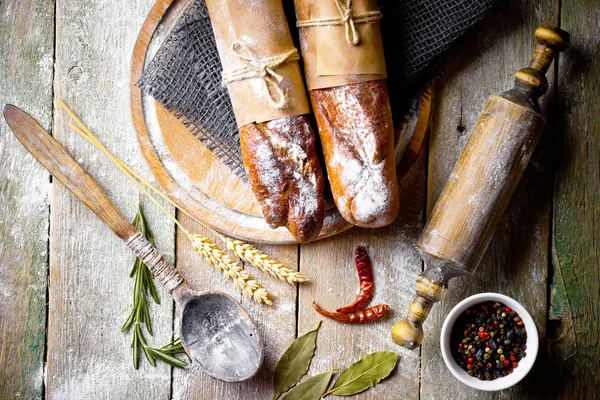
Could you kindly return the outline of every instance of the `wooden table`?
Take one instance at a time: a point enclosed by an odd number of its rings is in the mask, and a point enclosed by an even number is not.
[[[122,243],[86,208],[43,170],[13,137],[3,119],[0,125],[0,398],[95,399],[99,398],[190,399],[267,399],[272,396],[271,381],[275,362],[295,336],[313,328],[319,318],[309,305],[314,298],[329,309],[352,300],[357,286],[351,253],[357,243],[369,245],[376,272],[376,300],[392,305],[392,317],[370,326],[346,326],[324,321],[310,374],[343,367],[372,351],[391,350],[401,354],[398,369],[388,381],[357,397],[373,399],[462,398],[591,398],[600,392],[600,260],[600,102],[597,98],[600,81],[600,14],[596,1],[508,0],[466,38],[447,64],[436,95],[428,149],[402,185],[402,213],[396,224],[381,230],[355,229],[332,239],[306,245],[261,248],[313,278],[314,282],[293,289],[256,272],[278,297],[274,308],[251,304],[193,253],[182,234],[149,203],[143,202],[160,249],[196,287],[220,289],[237,296],[258,323],[266,345],[266,361],[260,374],[248,383],[226,384],[213,380],[193,367],[181,371],[159,364],[155,369],[142,359],[140,370],[133,370],[129,347],[131,336],[118,331],[131,308],[132,280],[126,276],[133,258]],[[139,193],[107,159],[66,128],[67,118],[53,106],[62,97],[116,155],[150,178],[137,146],[128,106],[130,58],[136,35],[154,0],[117,1],[7,0],[0,2],[0,104],[12,103],[33,114],[89,170],[128,217],[135,214]],[[413,295],[413,281],[423,266],[413,246],[488,94],[510,88],[513,72],[526,64],[534,47],[533,30],[543,22],[558,23],[572,34],[572,47],[549,74],[551,90],[544,102],[551,124],[475,277],[453,280],[448,297],[427,320],[425,342],[420,350],[409,351],[394,345],[389,338],[392,323],[404,315]],[[438,343],[441,325],[447,311],[465,296],[484,291],[504,292],[522,302],[534,317],[542,341],[536,367],[522,383],[502,393],[487,394],[469,389],[451,376],[442,361]],[[151,344],[162,345],[173,338],[174,308],[163,290],[163,305],[151,307],[155,329]],[[181,222],[197,233],[205,231],[182,216]]]

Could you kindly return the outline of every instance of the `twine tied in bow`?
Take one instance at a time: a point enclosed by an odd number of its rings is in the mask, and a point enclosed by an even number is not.
[[[295,48],[283,53],[273,56],[262,58],[255,53],[242,41],[237,40],[232,43],[231,49],[236,56],[245,63],[244,67],[239,68],[228,71],[224,71],[222,75],[222,80],[224,85],[234,82],[249,79],[259,78],[263,80],[268,96],[269,104],[275,108],[282,108],[286,102],[285,94],[281,85],[283,78],[280,74],[276,73],[275,69],[285,62],[291,62],[300,60],[298,52]]]
[[[356,28],[356,24],[373,23],[381,19],[382,15],[380,11],[373,11],[357,14],[352,14],[352,0],[346,0],[346,3],[342,0],[334,0],[340,13],[340,17],[335,17],[321,18],[298,21],[296,25],[298,28],[320,26],[338,26],[343,25],[345,28],[345,33],[347,42],[353,45],[358,45],[360,41],[360,36]]]

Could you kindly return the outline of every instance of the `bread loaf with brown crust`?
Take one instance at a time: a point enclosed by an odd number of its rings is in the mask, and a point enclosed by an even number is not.
[[[377,80],[327,88],[309,90],[314,113],[317,121],[321,143],[323,148],[329,181],[337,208],[341,214],[348,222],[363,227],[373,228],[388,225],[396,219],[399,209],[399,199],[394,148],[394,131],[387,89],[385,80]]]
[[[302,242],[309,241],[317,237],[323,225],[324,213],[324,199],[323,195],[324,177],[316,151],[315,134],[306,116],[301,115],[273,120],[267,122],[246,124],[240,128],[241,153],[244,165],[255,196],[261,207],[264,218],[273,229],[285,225],[296,239]]]

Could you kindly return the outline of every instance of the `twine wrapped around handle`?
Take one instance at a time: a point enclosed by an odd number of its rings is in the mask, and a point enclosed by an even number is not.
[[[379,11],[372,11],[359,14],[352,14],[352,0],[346,0],[346,4],[341,0],[334,0],[337,7],[340,13],[340,17],[335,17],[321,18],[297,21],[296,26],[299,28],[321,26],[337,26],[344,25],[346,32],[346,40],[353,45],[358,45],[360,42],[360,36],[356,28],[356,24],[370,23],[374,23],[382,18],[382,13]]]
[[[222,79],[224,85],[237,81],[248,79],[259,78],[263,80],[267,92],[270,105],[275,108],[282,108],[286,102],[285,94],[281,85],[283,78],[280,74],[276,73],[275,69],[285,62],[295,61],[299,61],[300,57],[298,51],[294,48],[284,53],[265,58],[261,58],[256,54],[242,41],[237,40],[232,43],[231,49],[239,59],[245,63],[244,67],[222,72]]]
[[[159,280],[162,285],[170,292],[171,292],[181,284],[184,280],[175,269],[156,249],[140,232],[136,232],[136,234],[129,238],[127,242],[127,245],[132,252],[137,255],[149,269]]]

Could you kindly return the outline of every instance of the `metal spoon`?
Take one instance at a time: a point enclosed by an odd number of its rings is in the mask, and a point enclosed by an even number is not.
[[[17,138],[24,146],[47,170],[88,207],[118,236],[127,243],[128,247],[145,263],[175,299],[181,323],[180,330],[181,341],[187,353],[193,361],[199,363],[206,373],[219,380],[230,382],[236,382],[248,379],[255,375],[263,361],[263,347],[254,322],[241,305],[227,294],[219,292],[198,292],[190,289],[183,278],[133,226],[110,200],[97,183],[39,123],[28,114],[13,105],[5,105],[4,116],[9,126]]]

